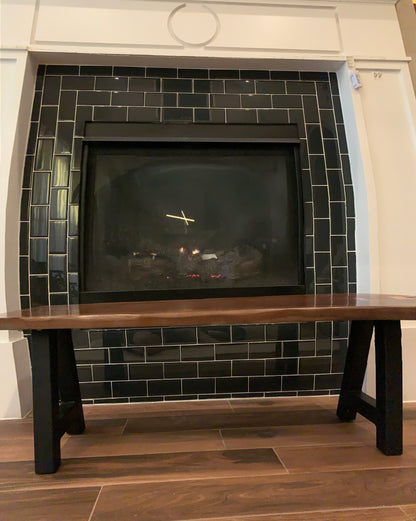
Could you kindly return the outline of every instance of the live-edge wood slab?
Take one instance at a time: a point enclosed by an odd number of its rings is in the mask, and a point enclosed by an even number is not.
[[[327,295],[286,295],[258,297],[215,298],[207,299],[109,303],[86,304],[62,306],[42,306],[0,315],[0,329],[61,329],[110,327],[157,327],[214,324],[218,325],[227,324],[347,320],[416,320],[416,297],[388,295],[343,294],[331,294]]]

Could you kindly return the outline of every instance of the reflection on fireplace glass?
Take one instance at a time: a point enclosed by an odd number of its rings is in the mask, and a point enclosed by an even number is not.
[[[92,292],[109,292],[177,290],[212,288],[241,288],[295,286],[299,284],[299,225],[298,186],[293,145],[269,143],[145,143],[89,143],[84,212],[84,290]]]

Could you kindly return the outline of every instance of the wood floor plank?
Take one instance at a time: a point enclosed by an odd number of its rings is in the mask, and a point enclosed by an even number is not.
[[[410,505],[402,506],[401,508],[405,513],[407,515],[409,519],[413,521],[416,520],[416,504],[412,505]]]
[[[100,489],[99,487],[65,489],[54,490],[56,489],[24,491],[16,491],[0,492],[0,517],[1,521],[61,521],[65,520],[76,521],[88,521]]]
[[[70,437],[62,448],[62,456],[65,458],[72,458],[91,457],[113,455],[145,454],[170,452],[224,450],[224,444],[218,430],[195,430],[193,431],[163,432],[159,433],[125,434],[121,436],[107,435],[92,435],[84,434]]]
[[[146,418],[145,422],[142,418],[129,419],[125,431],[127,433],[152,432],[161,432],[182,430],[203,429],[219,429],[258,426],[316,425],[314,424],[325,425],[340,424],[339,420],[334,412],[327,411],[323,409],[309,410],[285,408],[272,411],[256,411],[227,413],[207,414],[203,411],[198,412],[188,415],[181,414],[169,415],[163,415]]]
[[[287,472],[274,452],[270,449],[251,449],[247,450],[195,452],[141,455],[137,456],[122,456],[92,457],[64,459],[59,470],[56,474],[39,476],[34,474],[32,462],[13,463],[0,465],[0,490],[7,490],[14,489],[70,486],[75,487],[83,485],[88,486],[107,484],[157,482],[161,480],[177,480],[205,478],[209,480],[215,478],[236,476],[247,478],[258,475],[265,475],[286,474]]]
[[[126,418],[133,418],[167,414],[171,413],[174,414],[179,412],[187,414],[196,411],[203,411],[207,414],[216,414],[216,412],[233,412],[228,400],[201,400],[199,401],[183,401],[161,402],[139,403],[106,404],[92,405],[84,405],[84,414],[86,419]]]
[[[33,460],[34,454],[33,438],[20,438],[22,439],[16,438],[18,439],[0,439],[0,462],[24,461],[29,460]]]
[[[31,417],[30,419],[14,420],[0,420],[0,440],[5,439],[25,439],[33,437],[33,421]]]
[[[361,423],[344,423],[338,422],[334,424],[308,425],[296,425],[272,427],[259,427],[235,429],[222,429],[221,433],[223,437],[226,448],[231,449],[254,447],[272,447],[297,446],[308,445],[312,446],[327,445],[348,445],[352,444],[371,445],[375,445],[375,433],[363,428]]]
[[[379,451],[376,447],[362,446],[357,445],[355,446],[335,446],[293,447],[282,447],[276,450],[278,456],[285,466],[290,472],[308,472],[362,469],[416,467],[416,457],[405,449],[404,454],[397,456],[386,456]]]
[[[347,510],[339,510],[327,512],[322,511],[316,512],[307,512],[292,514],[256,516],[210,518],[209,521],[409,521],[409,519],[399,507],[385,507],[383,508],[355,509]]]
[[[231,516],[277,514],[305,511],[305,504],[310,511],[325,509],[329,510],[383,506],[394,506],[413,503],[416,496],[416,469],[391,469],[318,473],[312,475],[281,475],[243,479],[234,478],[118,486],[104,486],[90,521],[113,521],[122,517],[123,521],[168,521],[189,520]]]

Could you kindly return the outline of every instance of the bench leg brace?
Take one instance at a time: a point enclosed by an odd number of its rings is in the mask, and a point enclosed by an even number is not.
[[[338,417],[343,421],[350,421],[355,419],[357,411],[376,425],[377,435],[377,446],[385,455],[397,455],[402,454],[402,365],[401,342],[401,330],[399,321],[388,320],[384,321],[352,321],[347,356],[337,412]],[[376,400],[366,395],[362,390],[372,334],[375,328],[376,370]]]
[[[84,432],[85,427],[77,373],[70,330],[45,330],[32,332],[31,356],[32,360],[34,441],[35,463],[35,472],[39,474],[54,473],[60,465],[60,439],[65,432],[73,434]]]

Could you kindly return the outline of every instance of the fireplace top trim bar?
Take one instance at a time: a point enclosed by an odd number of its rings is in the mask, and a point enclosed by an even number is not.
[[[149,327],[185,326],[293,322],[353,320],[416,320],[416,296],[407,296],[372,294],[320,294],[318,295],[289,295],[281,296],[222,298],[164,301],[128,302],[85,304],[66,306],[37,307],[0,315],[0,330],[8,330],[80,328]]]
[[[87,122],[85,126],[85,142],[109,141],[114,142],[120,141],[145,142],[239,142],[286,143],[300,143],[297,124],[267,125],[209,124],[185,124],[155,123],[145,124],[141,123],[95,122]]]

